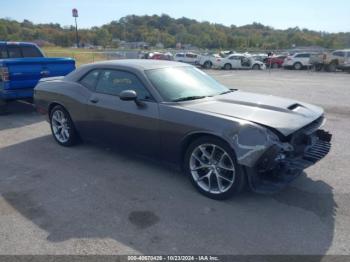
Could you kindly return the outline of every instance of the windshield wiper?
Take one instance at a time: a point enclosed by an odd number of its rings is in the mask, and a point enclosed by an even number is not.
[[[188,101],[193,100],[206,98],[206,96],[187,96],[189,97],[184,97],[173,100],[171,101],[173,102]]]
[[[238,90],[236,89],[231,89],[226,91],[225,91],[219,94],[220,95],[221,95],[225,94],[230,93]]]

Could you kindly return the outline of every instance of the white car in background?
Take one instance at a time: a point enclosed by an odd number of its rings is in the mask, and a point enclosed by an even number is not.
[[[221,63],[221,61],[223,58],[218,54],[204,54],[199,56],[198,64],[202,67],[206,69],[217,68],[219,68]]]
[[[220,68],[222,68],[226,70],[237,69],[245,69],[262,70],[266,69],[266,65],[262,62],[254,59],[255,58],[250,55],[246,54],[240,54],[236,53],[221,59],[220,64]]]
[[[184,53],[176,53],[174,59],[174,60],[178,62],[182,62],[192,64],[196,64],[198,63],[199,55],[191,52],[186,52]]]
[[[312,54],[313,53],[306,52],[302,52],[304,53],[296,53],[290,56],[287,56],[284,61],[282,65],[283,68],[291,69],[300,70],[306,67],[311,67],[310,58]]]

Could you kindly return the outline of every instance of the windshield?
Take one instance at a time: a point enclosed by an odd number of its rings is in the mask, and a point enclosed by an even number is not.
[[[146,74],[151,82],[158,91],[165,101],[169,102],[173,101],[190,100],[202,98],[209,96],[213,96],[228,92],[231,90],[222,85],[205,73],[194,67],[187,66],[185,67],[173,67],[151,70],[147,70]]]

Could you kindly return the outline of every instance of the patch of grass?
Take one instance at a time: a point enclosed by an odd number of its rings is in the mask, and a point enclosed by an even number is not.
[[[84,64],[92,63],[98,61],[108,60],[108,55],[99,51],[95,50],[83,49],[70,48],[52,47],[44,47],[42,49],[46,55],[46,56],[51,57],[69,57],[75,59],[76,63],[77,68],[78,67]]]

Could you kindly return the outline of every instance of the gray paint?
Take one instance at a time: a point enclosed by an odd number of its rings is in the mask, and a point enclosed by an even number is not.
[[[283,149],[289,146],[280,142],[274,132],[287,136],[295,132],[324,114],[321,108],[287,99],[238,91],[224,95],[193,101],[174,103],[164,102],[159,94],[146,77],[144,71],[152,69],[177,66],[188,66],[181,63],[160,61],[138,60],[123,60],[116,61],[102,62],[83,66],[64,78],[51,80],[49,79],[41,81],[35,90],[35,101],[37,106],[48,110],[51,103],[58,103],[64,106],[70,114],[81,136],[91,140],[105,140],[105,143],[122,145],[145,154],[160,157],[164,160],[179,164],[182,160],[183,147],[191,136],[199,134],[209,134],[217,136],[224,140],[234,149],[239,163],[245,166],[253,167],[262,154],[275,143]],[[103,68],[124,70],[134,73],[144,84],[154,98],[155,102],[144,102],[144,106],[141,107],[130,101],[122,101],[116,96],[97,94],[76,82],[86,73],[95,68]],[[90,99],[97,97],[99,101],[97,104],[90,103]],[[294,105],[294,109],[287,108]]]

